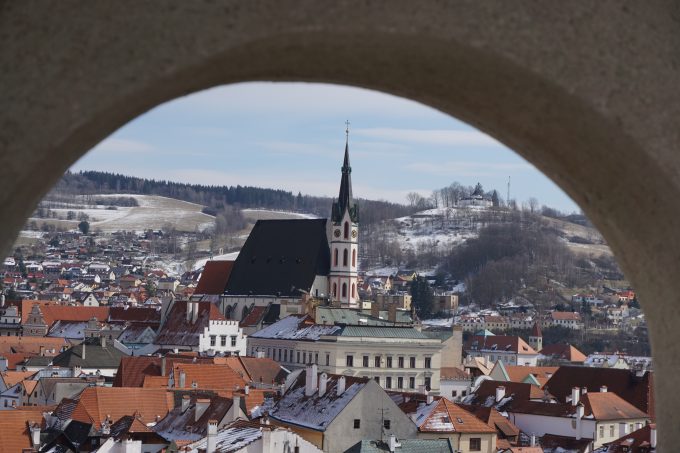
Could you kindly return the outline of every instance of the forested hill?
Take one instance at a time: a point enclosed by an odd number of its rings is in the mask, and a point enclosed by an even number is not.
[[[68,171],[47,197],[55,199],[80,195],[112,193],[122,193],[164,196],[203,205],[217,212],[228,206],[244,208],[261,208],[311,213],[321,216],[328,216],[332,202],[332,198],[297,194],[285,190],[245,186],[212,186],[148,179],[98,171],[83,171],[76,173]],[[399,204],[382,201],[359,199],[361,222],[367,224],[412,214],[415,208]]]

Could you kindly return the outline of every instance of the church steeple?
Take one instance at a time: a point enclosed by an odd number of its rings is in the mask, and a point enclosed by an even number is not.
[[[358,210],[357,205],[353,203],[351,176],[351,168],[350,164],[348,143],[349,129],[349,122],[346,122],[346,142],[343,165],[341,169],[342,174],[338,200],[333,204],[332,213],[332,221],[337,223],[341,221],[345,211],[349,211],[350,218],[354,223],[358,223]]]

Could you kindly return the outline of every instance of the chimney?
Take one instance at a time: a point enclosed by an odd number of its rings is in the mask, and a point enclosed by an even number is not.
[[[328,376],[326,373],[322,373],[319,380],[319,397],[320,397],[324,396],[327,390],[327,382]]]
[[[210,405],[210,399],[206,399],[202,398],[196,400],[195,409],[195,422],[197,422],[205,412],[208,408]]]
[[[571,400],[572,406],[576,406],[579,402],[580,393],[580,389],[577,387],[573,387],[572,390],[571,396]]]
[[[340,376],[337,380],[336,390],[337,396],[341,396],[344,392],[345,391],[346,379],[344,376]]]
[[[40,451],[40,436],[41,432],[40,428],[40,424],[38,423],[29,422],[31,441],[33,447],[35,451]]]
[[[379,316],[380,308],[378,303],[377,300],[371,303],[371,316],[375,318],[379,318]]]
[[[500,386],[496,387],[496,393],[495,400],[497,403],[501,401],[505,396],[505,390],[506,390],[504,386]]]
[[[134,441],[136,440],[130,439],[122,439],[121,442],[121,452],[124,453],[134,453],[141,450],[137,449],[139,448],[135,449],[136,443],[139,442],[141,445],[141,441]]]
[[[396,322],[396,304],[392,303],[388,305],[388,321],[394,323]]]
[[[235,393],[231,396],[233,401],[232,406],[230,410],[231,412],[231,421],[235,421],[239,418],[240,412],[241,398],[239,394]]]
[[[656,424],[650,424],[650,443],[651,447],[655,449],[657,446],[657,435]]]
[[[186,382],[186,373],[182,370],[180,370],[179,373],[179,388],[185,388]]]
[[[582,429],[581,426],[582,420],[584,413],[584,407],[582,403],[579,403],[576,407],[576,433],[575,437],[577,441],[581,439],[581,433]]]
[[[181,406],[181,412],[183,413],[189,408],[190,404],[190,396],[188,395],[184,395],[182,399]]]
[[[208,421],[207,430],[207,442],[206,453],[215,453],[216,449],[216,443],[217,429],[218,421],[212,419]]]
[[[272,430],[268,427],[264,427],[266,428],[261,428],[262,436],[262,453],[271,453],[275,451],[272,444]],[[297,447],[294,448],[297,450]]]
[[[389,449],[391,453],[394,453],[397,447],[401,447],[401,445],[394,434],[391,434],[389,438]]]
[[[314,394],[317,390],[318,386],[317,384],[318,380],[317,369],[317,365],[313,364],[307,366],[305,372],[306,370],[305,391],[305,396],[310,396]]]
[[[620,422],[619,425],[619,438],[625,436],[627,433],[627,423],[623,422]]]
[[[101,337],[100,335],[100,344],[102,348],[106,348],[107,340],[106,342],[106,337],[102,335]]]
[[[587,387],[582,387],[581,390],[581,396],[585,395],[589,392],[588,391]]]
[[[86,341],[82,341],[84,342],[80,345],[82,345],[82,349],[81,356],[82,360],[85,360],[86,358]]]
[[[600,392],[602,393],[606,393],[608,390],[606,385],[604,385],[600,387]]]
[[[426,402],[428,405],[432,403],[433,401],[433,395],[431,393],[427,392],[426,395]]]
[[[249,385],[245,385],[244,390],[245,395],[249,395]]]

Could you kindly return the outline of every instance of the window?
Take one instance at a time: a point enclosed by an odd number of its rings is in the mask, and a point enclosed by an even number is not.
[[[334,250],[334,266],[337,266],[338,264],[338,250],[336,247]]]
[[[346,249],[344,249],[343,254],[343,266],[347,266],[348,264],[348,250]]]
[[[385,380],[385,388],[388,389],[392,388],[392,378],[390,377],[386,377]]]
[[[452,390],[452,397],[456,397],[458,396],[457,393],[458,393],[457,390]]]
[[[306,351],[303,351],[303,363],[306,364],[307,364],[307,355]]]
[[[356,298],[356,287],[354,283],[352,283],[351,288],[351,296],[352,298]]]
[[[337,283],[333,283],[333,288],[332,293],[333,297],[337,297]]]
[[[600,426],[599,429],[599,437],[602,438],[604,437],[604,426]]]
[[[284,350],[284,360],[282,361],[287,362],[288,360],[288,350],[286,350],[288,349]]]
[[[383,420],[383,425],[385,429],[389,430],[391,426],[391,420],[385,419],[387,420]]]
[[[300,363],[300,351],[297,351],[296,354],[296,362],[299,363]]]
[[[410,368],[416,368],[416,358],[414,357],[410,357]]]
[[[353,356],[351,355],[347,355],[346,360],[346,366],[351,367],[353,366]]]
[[[425,359],[424,366],[426,368],[431,368],[431,359],[430,357],[426,357]]]
[[[481,438],[470,438],[470,445],[469,450],[472,451],[481,451]]]
[[[403,389],[403,377],[398,377],[397,380],[397,386],[399,389]]]
[[[369,357],[367,356],[363,356],[363,367],[368,367],[369,365]]]
[[[314,357],[314,364],[318,365],[318,352],[315,352]]]
[[[376,356],[374,359],[374,365],[376,368],[380,368],[381,364],[381,358],[380,356]]]
[[[380,378],[379,376],[375,376],[374,379],[377,384],[380,385]]]
[[[404,357],[398,357],[398,368],[404,368]]]
[[[216,337],[215,335],[211,335],[210,338],[210,346],[214,347],[216,344]]]
[[[424,383],[427,391],[428,389],[428,392],[431,388],[431,377],[425,377],[424,379]]]
[[[344,283],[342,285],[342,297],[345,298],[347,297],[347,285],[348,284]]]
[[[409,387],[410,389],[414,389],[415,387],[415,377],[409,377]]]
[[[231,346],[234,347],[236,346],[237,340],[237,336],[231,336]],[[280,349],[279,351],[279,359],[280,357]]]
[[[610,437],[614,437],[614,425],[610,425],[609,430],[610,434],[609,435]]]
[[[326,366],[329,366],[330,364],[330,354],[326,353]]]
[[[347,239],[349,238],[349,224],[350,223],[346,222],[344,224],[344,238]]]
[[[388,368],[392,368],[392,357],[390,356],[389,355],[386,359],[386,367]]]
[[[225,345],[226,347],[226,336],[224,335],[223,334],[220,338],[220,345],[224,347]]]
[[[354,419],[353,424],[354,429],[360,429],[360,419]]]

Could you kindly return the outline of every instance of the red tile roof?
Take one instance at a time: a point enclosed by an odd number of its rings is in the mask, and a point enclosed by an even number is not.
[[[32,447],[28,425],[30,423],[37,423],[44,426],[42,413],[45,407],[27,407],[20,410],[9,410],[3,411],[0,415],[0,453],[14,453],[23,451]]]
[[[194,294],[207,294],[218,295],[223,294],[228,282],[235,261],[222,261],[212,260],[207,262],[196,287]]]
[[[569,320],[580,321],[581,317],[579,313],[577,312],[559,312],[555,311],[551,313],[552,319],[557,320]]]
[[[32,305],[39,304],[44,319],[48,327],[58,320],[67,321],[87,321],[94,317],[101,321],[107,320],[109,316],[109,307],[96,307],[70,306],[62,305],[52,302],[25,300],[22,303],[22,324],[26,323],[30,314]]]
[[[174,365],[174,377],[175,387],[179,388],[180,372],[185,372],[185,388],[190,389],[194,388],[199,389],[218,390],[222,389],[226,390],[243,389],[248,381],[242,377],[228,365],[182,363]]]
[[[258,325],[266,313],[268,307],[264,306],[255,306],[248,314],[240,323],[240,327],[253,327]]]
[[[158,345],[179,346],[198,346],[199,342],[199,336],[204,333],[204,328],[209,326],[209,320],[224,320],[226,319],[220,312],[216,305],[210,302],[189,302],[177,301],[173,305],[154,343]],[[191,303],[198,304],[198,312],[195,323],[187,320],[187,306]]]
[[[544,346],[540,353],[546,356],[552,356],[558,359],[566,360],[572,362],[585,362],[587,357],[580,351],[572,345],[563,343],[561,344],[556,344]]]
[[[534,376],[541,386],[545,384],[550,377],[556,372],[559,367],[542,367],[538,366],[534,367],[530,366],[504,365],[511,382],[523,382],[527,377],[530,374]]]
[[[146,423],[155,422],[157,417],[163,418],[174,407],[172,393],[165,389],[143,388],[88,387],[81,394],[72,415],[72,419],[87,423],[91,423],[100,428],[102,422],[108,418],[113,422],[126,415],[136,415]]]
[[[472,336],[465,344],[465,350],[485,350],[508,351],[523,354],[536,354],[537,352],[520,337],[516,336],[494,335],[485,336],[480,335],[476,336]]]
[[[442,398],[427,405],[433,407],[419,407],[417,412],[413,417],[415,422],[418,427],[419,432],[430,433],[495,433],[496,430],[466,410],[445,398]]]

